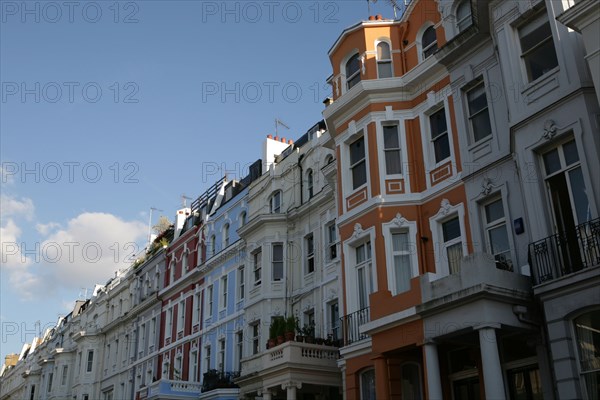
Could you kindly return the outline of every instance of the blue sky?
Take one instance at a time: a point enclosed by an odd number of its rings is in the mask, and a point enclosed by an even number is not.
[[[227,169],[231,178],[246,174],[248,165],[259,158],[262,140],[274,131],[274,118],[282,119],[291,129],[279,133],[294,140],[320,119],[324,100],[332,91],[324,82],[331,72],[327,51],[343,29],[369,16],[365,0],[339,1],[214,2],[210,1],[97,1],[93,2],[13,1],[0,0],[0,79],[2,83],[0,122],[2,268],[0,272],[1,357],[20,350],[23,342],[30,342],[38,329],[53,325],[59,315],[65,315],[84,289],[106,281],[119,269],[127,265],[135,244],[144,246],[150,206],[165,210],[153,214],[154,222],[162,213],[172,219],[183,194],[196,198]],[[391,8],[383,0],[373,5],[371,14],[393,15]]]

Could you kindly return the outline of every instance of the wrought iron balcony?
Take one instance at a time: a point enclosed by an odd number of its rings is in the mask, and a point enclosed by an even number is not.
[[[346,346],[350,344],[367,338],[370,335],[360,333],[360,326],[370,321],[370,308],[367,307],[340,318],[341,324],[343,345]]]
[[[229,372],[219,371],[214,369],[204,373],[203,379],[203,383],[201,391],[206,392],[217,389],[238,388],[238,386],[234,383],[234,379],[238,378],[240,375],[240,371]]]
[[[585,268],[600,265],[600,217],[577,226],[572,230],[555,234],[541,240],[529,244],[529,262],[533,269],[535,285],[573,273]]]

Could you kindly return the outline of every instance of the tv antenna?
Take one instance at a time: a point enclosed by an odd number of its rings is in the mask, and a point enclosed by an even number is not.
[[[183,207],[186,208],[187,204],[187,200],[192,200],[192,198],[187,196],[184,194],[181,195],[182,203]]]
[[[397,11],[400,10],[401,10],[407,6],[410,1],[411,0],[403,0],[404,5],[402,6],[401,7],[398,3],[398,0],[385,0],[393,7],[394,15],[394,19],[396,19],[398,18]]]
[[[275,118],[275,133],[277,137],[278,135],[278,127],[281,126],[287,129],[288,130],[290,129],[288,125],[287,126],[284,122],[277,118]]]

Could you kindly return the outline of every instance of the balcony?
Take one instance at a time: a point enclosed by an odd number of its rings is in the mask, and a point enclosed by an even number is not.
[[[147,391],[140,391],[140,399],[197,399],[201,393],[202,385],[199,383],[183,381],[175,381],[163,379],[152,383],[147,387]]]
[[[370,322],[370,308],[367,307],[347,315],[341,318],[342,340],[343,346],[347,346],[355,342],[368,338],[370,335],[360,332],[360,326]]]
[[[209,370],[208,372],[204,373],[203,377],[202,392],[207,392],[218,389],[232,389],[239,387],[234,383],[234,379],[238,378],[240,375],[239,371],[231,372],[226,372],[215,370]]]
[[[530,264],[533,270],[535,283],[537,285],[572,274],[581,270],[595,266],[600,265],[600,217],[577,226],[571,231],[558,233],[529,244],[529,252]]]
[[[247,375],[264,371],[284,368],[288,365],[293,364],[294,369],[303,368],[308,370],[321,369],[330,369],[338,371],[337,362],[339,352],[337,347],[292,341],[289,341],[282,344],[262,352],[262,353],[249,357],[242,360],[242,374]]]

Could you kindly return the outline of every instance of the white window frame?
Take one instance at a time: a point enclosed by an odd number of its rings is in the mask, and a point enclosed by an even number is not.
[[[192,349],[190,353],[189,364],[189,380],[192,382],[198,382],[198,350],[196,349]]]
[[[202,297],[201,296],[201,292],[197,291],[195,291],[193,295],[193,311],[192,322],[192,326],[197,325],[200,323],[201,319],[201,301]]]
[[[367,242],[371,242],[371,278],[373,289],[372,293],[378,292],[377,277],[377,269],[373,266],[377,264],[376,253],[374,250],[375,236],[375,228],[371,227],[363,230],[361,226],[357,225],[353,234],[350,238],[343,242],[344,257],[347,263],[352,268],[347,271],[351,271],[353,277],[357,277],[356,248]],[[346,294],[347,314],[361,310],[358,295],[358,279],[347,279],[346,282],[347,287]],[[369,303],[368,296],[367,297],[367,303]]]
[[[485,199],[480,205],[482,225],[484,231],[486,247],[487,252],[493,257],[494,262],[498,263],[495,258],[496,254],[493,253],[492,243],[491,242],[489,232],[494,229],[504,226],[506,232],[509,249],[503,253],[508,253],[508,261],[513,271],[515,267],[513,246],[509,221],[506,204],[505,203],[504,198],[500,192],[499,192]],[[503,212],[503,217],[491,222],[487,220],[486,206],[499,201],[501,203]]]
[[[93,367],[94,363],[93,362],[94,354],[94,350],[92,349],[88,349],[87,353],[86,362],[86,373],[90,373],[93,372]]]
[[[175,280],[175,257],[174,255],[170,263],[169,264],[169,285],[173,285],[173,284]]]
[[[185,327],[185,322],[186,300],[185,298],[181,300],[180,300],[178,304],[178,308],[177,329],[177,333],[179,333],[183,332]]]
[[[258,247],[255,251],[252,252],[253,270],[254,286],[256,287],[262,285],[262,248]]]
[[[354,192],[359,190],[368,185],[369,179],[369,172],[368,165],[367,161],[368,157],[367,139],[365,131],[362,131],[355,135],[347,142],[348,166],[348,176],[350,185],[348,187],[350,188],[350,192]],[[354,163],[352,163],[351,154],[351,145],[362,139],[363,140],[364,154],[363,158],[360,159]],[[364,163],[365,173],[365,182],[355,187],[353,173],[354,168],[358,167],[360,163]]]
[[[325,259],[329,262],[337,260],[339,257],[339,248],[338,250],[339,236],[336,225],[336,221],[335,219],[325,224],[324,229],[324,233],[326,240],[325,255]],[[331,239],[331,228],[335,236],[335,240],[333,242]],[[335,257],[331,257],[332,248],[335,252]]]
[[[494,126],[492,122],[491,109],[489,106],[488,86],[482,76],[473,81],[463,89],[463,95],[465,107],[465,111],[469,133],[469,139],[471,144],[475,144],[482,143],[491,139],[494,137]],[[473,125],[473,118],[478,115],[484,112],[487,112],[490,129],[489,134],[479,139],[475,139],[475,131]],[[472,114],[469,98],[469,94],[481,86],[483,86],[486,99],[486,107]]]
[[[235,333],[236,341],[236,358],[237,356],[236,362],[237,360],[236,365],[238,369],[238,371],[241,371],[241,361],[244,355],[243,353],[244,347],[244,332],[242,328]]]
[[[389,38],[381,38],[375,41],[375,50],[377,69],[377,75],[378,79],[386,79],[393,78],[394,76],[393,52],[391,42]],[[390,54],[390,59],[379,59],[378,46],[383,43],[388,46]],[[389,64],[391,71],[391,77],[381,77],[379,68],[381,64]]]
[[[219,350],[217,362],[217,370],[224,372],[225,368],[226,360],[226,342],[225,338],[222,338],[218,340]]]
[[[342,64],[341,73],[342,73],[343,81],[342,85],[344,89],[343,92],[344,93],[348,91],[362,81],[361,71],[362,67],[362,63],[360,54],[358,51],[354,51],[345,58]],[[356,55],[358,62],[358,69],[351,75],[347,77],[347,66],[351,59],[353,59]],[[349,81],[357,76],[358,74],[359,80],[352,87],[348,87]]]
[[[226,274],[220,278],[220,284],[221,288],[220,293],[220,310],[225,310],[227,307],[228,300],[227,302],[228,290],[227,286],[228,284],[228,274]]]
[[[230,225],[229,223],[225,223],[222,228],[222,247],[223,249],[227,248],[230,244],[230,235],[229,237],[230,231]]]
[[[282,199],[282,191],[280,190],[275,190],[271,195],[269,199],[269,201],[270,213],[274,214],[278,214],[282,212],[281,208],[283,204]],[[278,200],[278,205],[277,203]]]
[[[311,232],[304,237],[305,261],[305,275],[313,274],[316,270],[315,245],[315,239],[314,234],[315,233]],[[308,270],[312,261],[312,271]],[[309,245],[309,241],[312,241],[312,250]]]
[[[282,242],[276,242],[271,244],[271,273],[272,281],[282,281],[284,278],[284,262],[285,258],[284,253],[284,247]],[[281,248],[281,260],[275,260],[275,246],[280,246]],[[281,270],[281,278],[279,279],[275,279],[275,272],[276,264],[280,264]]]
[[[383,157],[381,157],[380,168],[381,171],[385,172],[380,175],[387,177],[402,177],[404,172],[403,160],[406,159],[406,155],[404,151],[406,148],[405,138],[400,129],[399,121],[385,121],[380,124],[380,133],[378,136],[378,140],[383,153]],[[400,173],[391,173],[391,174],[387,172],[387,153],[390,151],[398,151],[400,154]],[[398,138],[398,145],[401,147],[395,148],[385,148],[385,136],[384,131],[385,127],[390,127],[392,126],[396,127]]]
[[[167,308],[166,313],[166,323],[165,340],[172,337],[173,317],[173,308],[172,306]]]
[[[393,242],[393,234],[398,233],[407,233],[410,243],[414,245],[410,247],[415,250],[410,252],[411,272],[411,279],[419,276],[418,243],[419,239],[417,235],[418,230],[416,221],[407,221],[402,215],[397,214],[395,218],[388,222],[382,224],[382,228],[386,252],[386,266],[388,281],[388,288],[393,296],[406,291],[400,291],[396,286],[396,271],[394,259]]]
[[[261,345],[260,341],[261,333],[260,319],[249,324],[252,335],[252,355],[260,354],[261,350]]]
[[[464,219],[465,215],[464,204],[460,203],[452,206],[447,199],[442,200],[440,209],[436,215],[432,216],[429,220],[432,237],[432,242],[434,246],[434,250],[436,265],[436,272],[432,274],[433,281],[449,275],[449,266],[446,254],[446,248],[454,243],[454,241],[443,243],[442,223],[451,220],[458,215],[461,232],[460,239],[462,243],[463,253],[463,257],[468,255],[467,239]]]
[[[238,286],[237,295],[237,300],[240,301],[245,299],[246,280],[245,275],[245,266],[241,265],[237,270],[238,283],[237,288]]]
[[[313,197],[314,197],[314,173],[312,169],[308,169],[306,172],[307,195],[307,197],[308,201],[309,200]]]
[[[433,54],[427,57],[424,56],[425,51],[426,51],[433,47],[433,46],[437,47],[437,31],[436,34],[436,40],[431,43],[427,46],[423,48],[423,37],[426,31],[431,27],[436,31],[436,26],[430,21],[426,21],[421,27],[417,33],[416,37],[417,37],[416,41],[417,45],[419,62],[422,62],[431,57]]]
[[[435,167],[439,166],[453,159],[453,151],[450,119],[449,117],[448,110],[446,106],[446,101],[441,105],[437,106],[429,112],[427,114],[427,128],[430,154],[430,158],[432,163]],[[431,117],[442,110],[445,118],[446,124],[446,132],[435,137],[434,139],[431,124]],[[448,142],[449,153],[448,157],[442,159],[438,161],[436,158],[435,150],[435,146],[434,142],[445,134],[447,136]]]
[[[456,23],[456,27],[457,33],[461,33],[473,25],[472,16],[471,0],[463,0],[458,2],[455,8],[454,13]],[[458,12],[461,7],[467,3],[469,8],[469,13],[465,16],[459,20]],[[466,21],[470,23],[467,25],[461,25]]]
[[[214,286],[215,285],[211,284],[207,286],[206,293],[206,300],[207,298],[206,305],[206,318],[212,318],[213,314],[214,290]]]
[[[207,344],[204,349],[205,349],[205,359],[204,357],[205,365],[205,372],[209,371],[211,368],[211,362],[212,364],[211,355],[211,344]]]
[[[556,43],[552,26],[553,22],[550,17],[546,8],[543,8],[534,16],[519,24],[516,28],[516,34],[521,70],[526,84],[530,84],[541,79],[549,74],[559,68],[560,64],[558,54],[556,50]],[[540,45],[548,41],[548,39],[552,41],[552,45],[556,58],[557,65],[545,73],[533,79],[528,72],[527,65],[525,59],[525,55],[540,47]],[[521,40],[521,30],[525,28],[533,26],[534,24],[538,24],[538,27],[544,24],[545,22],[549,22],[550,36],[539,42],[530,49],[524,53],[522,49]]]
[[[182,253],[182,263],[181,261],[182,269],[182,275],[184,275],[189,269],[189,259],[188,261],[189,252],[186,247]]]

